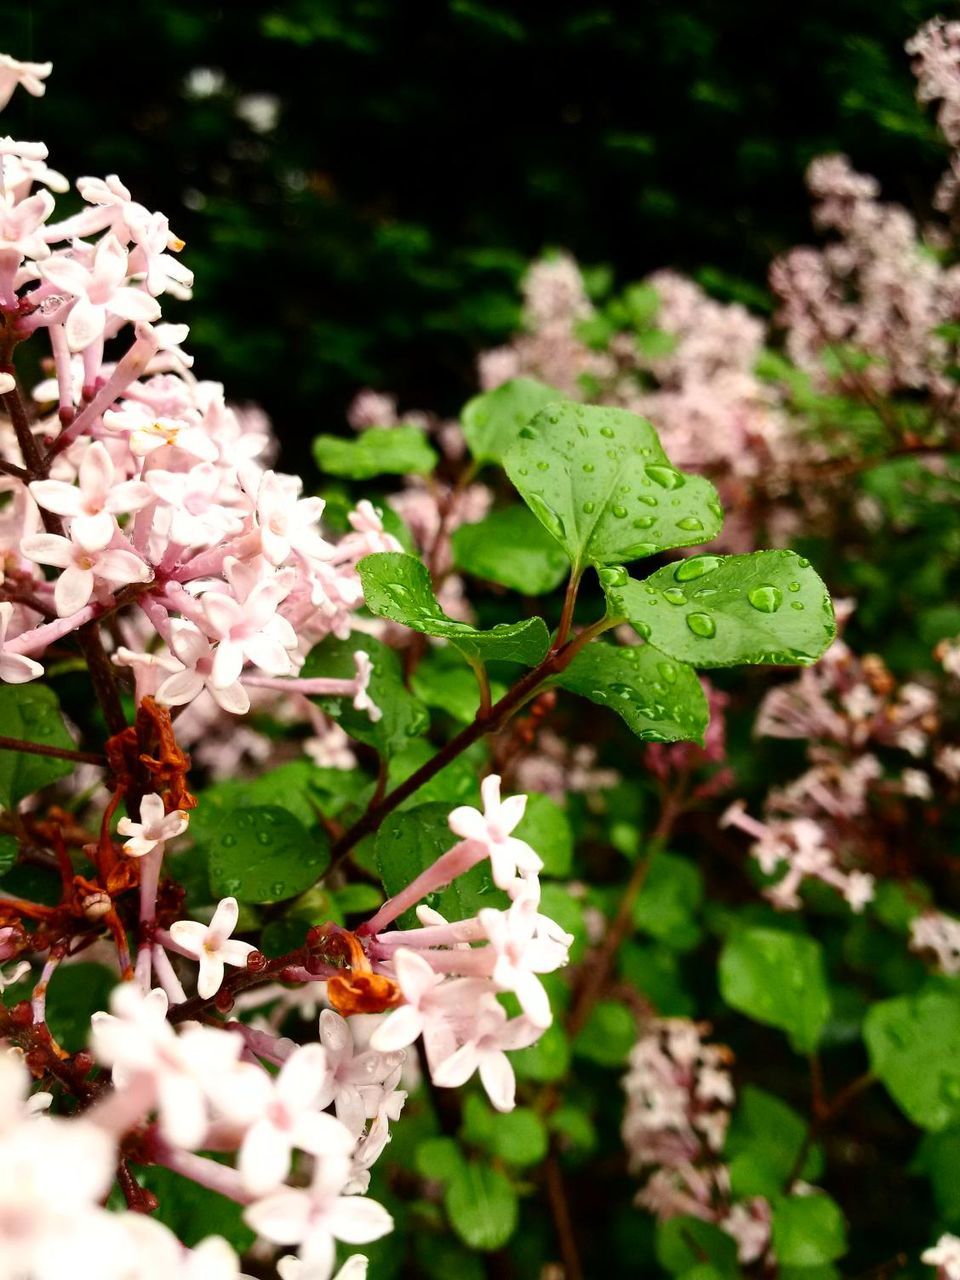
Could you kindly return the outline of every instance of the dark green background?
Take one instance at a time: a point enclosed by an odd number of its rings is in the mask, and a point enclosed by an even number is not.
[[[812,155],[838,147],[883,179],[887,191],[921,211],[942,157],[930,119],[916,107],[903,41],[938,7],[927,0],[812,0],[789,6],[749,0],[479,4],[466,0],[306,0],[283,4],[138,1],[85,6],[49,1],[0,5],[2,47],[18,57],[53,58],[56,67],[45,100],[19,95],[5,114],[3,131],[48,141],[53,162],[67,174],[118,172],[143,202],[168,212],[197,274],[196,305],[166,311],[190,320],[200,370],[227,382],[230,396],[258,400],[271,412],[293,465],[317,430],[340,430],[343,407],[359,384],[399,390],[402,403],[454,411],[471,389],[474,352],[503,338],[518,320],[516,283],[525,262],[547,246],[567,246],[587,264],[609,263],[621,283],[664,264],[707,275],[716,287],[751,299],[773,253],[810,235],[802,173]],[[283,110],[276,132],[258,137],[233,111],[238,94],[278,94]],[[184,77],[199,65],[223,70],[225,91],[201,101],[184,94]]]

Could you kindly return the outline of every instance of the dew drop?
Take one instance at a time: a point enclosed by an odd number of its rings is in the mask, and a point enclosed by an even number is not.
[[[271,893],[277,898],[285,896],[286,891],[286,887],[283,882],[276,881],[271,886]]]
[[[548,471],[550,468],[550,464],[547,462],[542,460],[537,462],[536,466],[539,471],[544,472]]]
[[[591,501],[588,501],[583,504],[582,509],[584,513],[589,515],[594,513],[596,506],[595,502]]]
[[[657,669],[664,681],[670,684],[676,683],[677,677],[677,667],[671,662],[665,661],[657,664]]]
[[[768,613],[775,613],[780,607],[783,599],[781,589],[769,584],[761,584],[751,589],[748,593],[748,600],[752,607],[761,612]]]
[[[225,847],[233,847],[237,845],[237,840],[235,836],[229,833],[221,836],[221,844]]]
[[[703,523],[699,518],[691,516],[685,517],[677,521],[677,527],[685,531],[697,531],[703,529]]]
[[[697,612],[687,615],[686,622],[689,629],[693,634],[701,638],[713,638],[716,633],[716,625],[714,620],[709,614]]]
[[[615,588],[625,586],[629,579],[626,569],[621,566],[612,566],[598,570],[598,576],[601,583],[605,588]]]
[[[805,607],[803,603],[798,601],[791,601],[791,608],[797,611],[802,611]]]
[[[587,462],[582,465],[582,469],[584,473],[590,474],[595,471],[595,466],[592,462]]]
[[[688,602],[684,591],[677,587],[670,587],[663,591],[663,596],[668,602],[674,605],[682,605]]]
[[[810,561],[805,558],[799,557],[797,560],[797,565],[802,568],[806,568],[810,566]]]
[[[640,637],[645,640],[650,638],[651,632],[651,628],[649,624],[641,621],[633,624],[635,630]]]
[[[789,590],[792,592],[798,592],[801,588],[801,583],[794,581],[789,584]]]
[[[624,519],[627,515],[627,509],[621,505],[614,505],[612,508],[612,513],[616,519]]]
[[[615,432],[613,428],[608,426],[600,427],[600,434],[607,439],[611,439],[615,437]]]
[[[656,522],[656,517],[650,516],[643,516],[635,519],[632,523],[633,527],[639,529],[650,529]]]
[[[697,579],[711,572],[719,566],[721,562],[720,557],[709,555],[691,557],[680,562],[675,569],[674,576],[676,581],[685,582]]]
[[[682,487],[685,483],[683,475],[674,468],[658,464],[649,464],[644,467],[646,474],[654,483],[665,489],[672,490]]]
[[[527,502],[544,525],[561,541],[565,539],[566,534],[562,519],[543,499],[539,494],[531,493],[527,495]]]

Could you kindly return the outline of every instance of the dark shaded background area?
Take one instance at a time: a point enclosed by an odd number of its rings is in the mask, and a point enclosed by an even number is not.
[[[788,7],[755,0],[668,0],[481,4],[463,0],[300,0],[284,4],[157,0],[78,6],[63,0],[0,4],[0,45],[15,56],[55,60],[46,99],[15,98],[2,131],[47,140],[53,163],[69,176],[117,171],[142,202],[168,212],[198,276],[194,306],[167,305],[167,317],[189,319],[200,370],[227,383],[231,397],[259,400],[272,415],[294,461],[317,430],[339,430],[344,404],[361,383],[399,391],[403,403],[455,410],[472,388],[472,355],[505,336],[518,321],[516,282],[527,259],[547,246],[566,246],[588,264],[610,263],[621,282],[666,264],[697,274],[719,292],[763,305],[759,292],[771,254],[810,235],[802,173],[812,155],[840,148],[883,179],[886,192],[920,209],[942,158],[930,120],[916,107],[903,41],[938,7],[929,0],[812,0]],[[275,94],[280,106],[277,128],[259,134],[239,113],[248,94]],[[196,67],[223,73],[216,91],[201,97],[187,87]]]

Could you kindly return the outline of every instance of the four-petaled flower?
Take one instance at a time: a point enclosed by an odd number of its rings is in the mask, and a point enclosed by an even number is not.
[[[158,794],[151,793],[142,797],[140,804],[140,822],[125,817],[120,819],[117,828],[119,834],[130,837],[123,845],[124,852],[133,857],[141,857],[149,853],[162,843],[182,833],[187,828],[189,820],[187,812],[178,809],[166,814],[163,801]]]
[[[488,775],[481,784],[484,812],[469,806],[458,807],[449,815],[449,824],[454,833],[483,847],[490,859],[494,883],[504,891],[513,887],[518,875],[536,875],[543,866],[542,860],[526,842],[510,835],[522,818],[526,805],[526,795],[513,796],[500,801],[500,776]]]
[[[199,995],[205,999],[213,997],[222,986],[225,964],[240,967],[246,966],[247,957],[257,949],[251,944],[230,937],[239,920],[239,908],[236,898],[228,897],[220,900],[209,925],[189,920],[177,921],[171,925],[170,935],[180,948],[199,962],[197,989]]]
[[[33,481],[29,489],[40,506],[59,515],[72,518],[71,537],[88,551],[102,550],[109,545],[117,528],[116,515],[137,511],[154,501],[154,494],[146,483],[134,480],[115,483],[115,466],[105,445],[95,440],[86,450],[80,463],[77,486],[56,480]]]
[[[27,536],[21,540],[21,552],[26,558],[39,563],[62,568],[54,588],[54,602],[59,616],[64,617],[76,612],[89,602],[98,580],[113,588],[151,581],[154,572],[142,559],[130,550],[120,547],[101,550],[90,550],[83,546],[72,532],[71,538],[45,533]]]

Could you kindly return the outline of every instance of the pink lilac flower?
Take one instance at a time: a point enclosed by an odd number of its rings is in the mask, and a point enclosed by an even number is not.
[[[483,997],[475,1016],[469,1038],[432,1070],[433,1082],[442,1087],[459,1087],[477,1072],[492,1105],[499,1111],[510,1111],[514,1105],[516,1084],[514,1071],[505,1051],[527,1047],[542,1035],[542,1027],[523,1017],[508,1020],[507,1013],[493,995]]]
[[[308,1044],[299,1048],[287,1058],[278,1075],[270,1084],[270,1091],[266,1098],[258,1099],[258,1115],[246,1132],[239,1152],[238,1167],[248,1189],[256,1195],[261,1195],[283,1182],[289,1173],[293,1149],[305,1151],[317,1157],[332,1155],[351,1156],[356,1139],[341,1122],[319,1109],[318,1102],[325,1087],[327,1072],[326,1053],[320,1044]]]
[[[88,551],[96,551],[108,547],[117,528],[116,515],[137,511],[153,501],[153,493],[145,483],[136,480],[116,482],[116,469],[108,451],[103,443],[96,441],[87,446],[80,464],[76,486],[55,480],[32,481],[30,491],[40,506],[59,515],[71,517],[71,536]]]
[[[117,829],[119,834],[128,837],[123,847],[125,853],[132,857],[142,857],[152,851],[159,845],[181,834],[188,827],[189,817],[186,811],[176,809],[166,814],[163,800],[158,794],[152,793],[142,797],[140,804],[140,821],[135,821],[127,817],[120,818]]]
[[[482,847],[490,860],[494,882],[500,889],[510,889],[519,875],[537,875],[542,868],[542,861],[529,845],[510,834],[522,819],[526,805],[526,796],[513,796],[501,801],[499,775],[490,775],[480,784],[484,807],[483,813],[469,806],[461,806],[450,813],[449,824],[454,833]]]
[[[114,589],[135,583],[144,583],[153,579],[153,569],[131,550],[119,546],[98,550],[90,550],[77,541],[75,536],[68,538],[53,534],[36,534],[21,540],[21,551],[24,556],[39,563],[59,567],[64,571],[57,578],[54,590],[54,603],[60,617],[72,615],[88,603],[99,581]]]
[[[198,994],[206,999],[215,995],[222,985],[226,965],[245,967],[248,956],[257,949],[251,944],[230,938],[239,920],[239,907],[236,898],[226,897],[219,902],[209,925],[187,920],[175,921],[170,927],[170,935],[179,948],[199,962],[197,986]]]
[[[383,1206],[367,1198],[341,1195],[341,1191],[349,1172],[349,1161],[340,1157],[325,1157],[316,1161],[311,1184],[305,1189],[285,1187],[254,1203],[245,1210],[244,1217],[247,1223],[264,1238],[280,1245],[300,1245],[300,1259],[315,1268],[318,1280],[327,1280],[332,1273],[335,1256],[335,1241],[353,1244],[368,1243],[392,1231],[393,1221]]]
[[[11,602],[0,602],[0,680],[9,683],[24,683],[41,676],[44,670],[41,664],[26,656],[5,652],[4,647],[8,629],[15,609]]]

